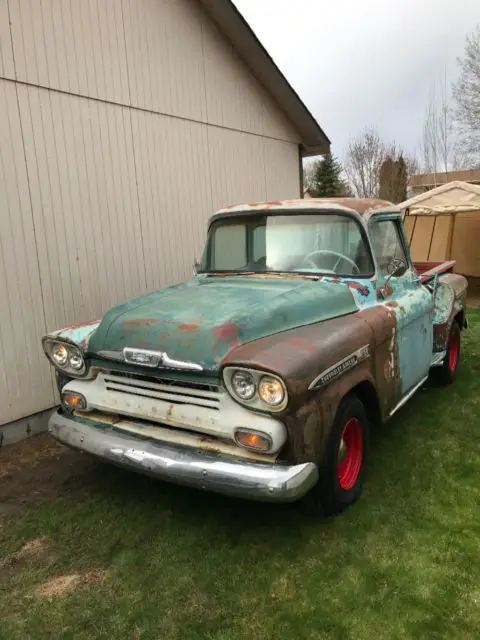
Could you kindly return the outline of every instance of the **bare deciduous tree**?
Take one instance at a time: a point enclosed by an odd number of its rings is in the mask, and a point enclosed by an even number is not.
[[[402,156],[406,165],[408,176],[418,172],[418,162],[414,155],[406,154],[402,147],[395,142],[385,143],[374,129],[367,129],[349,143],[345,156],[345,171],[348,181],[355,196],[360,197],[378,197],[379,187],[380,171],[383,163],[389,158],[396,163]]]
[[[457,81],[453,86],[453,95],[455,103],[454,116],[460,138],[461,147],[465,154],[469,156],[471,164],[480,165],[480,25],[478,25],[473,33],[466,38],[464,57],[457,60],[460,66],[460,75]]]
[[[346,152],[344,167],[347,177],[353,191],[356,196],[370,198],[376,196],[378,192],[380,167],[386,156],[386,146],[376,131],[372,129],[367,129],[361,134],[349,143]]]
[[[435,174],[443,172],[448,175],[448,171],[453,168],[453,152],[451,112],[448,101],[446,78],[445,72],[439,95],[437,92],[437,87],[435,82],[430,89],[427,107],[424,120],[422,142],[422,152],[424,169],[426,172]]]
[[[309,160],[304,161],[303,168],[303,185],[304,189],[313,187],[312,186],[314,176],[316,163]]]
[[[415,154],[405,154],[404,157],[406,164],[408,177],[418,174],[420,171],[420,167],[418,159]]]

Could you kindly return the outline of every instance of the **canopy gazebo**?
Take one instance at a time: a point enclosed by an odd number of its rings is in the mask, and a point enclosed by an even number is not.
[[[455,272],[472,277],[480,278],[480,187],[469,183],[454,181],[414,197],[398,205],[404,212],[404,221],[412,258],[416,262],[440,262],[450,260],[456,260]]]

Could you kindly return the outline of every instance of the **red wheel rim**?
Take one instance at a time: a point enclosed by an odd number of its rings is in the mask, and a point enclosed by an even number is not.
[[[363,429],[360,421],[356,418],[350,418],[346,423],[343,430],[338,453],[338,461],[337,474],[340,486],[343,490],[347,491],[353,488],[357,481],[360,473],[363,459]]]
[[[449,369],[453,374],[456,370],[458,363],[460,347],[460,339],[458,333],[454,333],[451,337],[449,349]]]

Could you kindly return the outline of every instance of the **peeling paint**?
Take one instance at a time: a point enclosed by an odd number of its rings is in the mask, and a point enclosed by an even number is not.
[[[189,333],[199,331],[200,327],[201,326],[197,324],[181,323],[178,328],[180,332],[185,332]]]
[[[382,210],[395,210],[395,206],[391,202],[383,200],[371,198],[356,198],[344,197],[346,198],[297,199],[293,199],[257,202],[253,203],[229,205],[218,212],[218,214],[229,213],[240,211],[245,213],[265,210],[269,210],[275,208],[286,210],[290,209],[295,210],[319,210],[348,210],[353,211],[361,215],[367,215],[372,212]]]
[[[340,282],[290,279],[265,280],[252,278],[217,278],[197,277],[192,281],[156,292],[112,309],[106,315],[90,341],[90,348],[97,353],[121,353],[126,346],[166,352],[171,359],[195,362],[206,371],[216,371],[229,351],[242,343],[249,342],[306,324],[315,324],[328,319],[358,312],[357,291]]]
[[[66,340],[78,345],[84,350],[88,350],[90,338],[98,327],[100,323],[100,320],[94,320],[83,323],[77,323],[69,326],[57,331],[52,332],[48,334],[51,337]]]
[[[369,294],[369,287],[362,283],[357,281],[348,280],[344,280],[345,284],[350,288],[352,288],[359,292],[363,297],[367,297]]]
[[[158,320],[150,318],[139,318],[131,320],[126,320],[123,324],[124,330],[131,331],[137,328],[142,327],[149,327],[157,324]]]

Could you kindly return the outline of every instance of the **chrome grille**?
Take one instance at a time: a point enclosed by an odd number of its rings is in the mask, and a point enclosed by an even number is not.
[[[136,396],[165,401],[178,405],[193,405],[218,410],[219,408],[221,391],[217,387],[207,384],[200,384],[168,379],[158,379],[139,375],[104,373],[103,378],[106,390]]]

